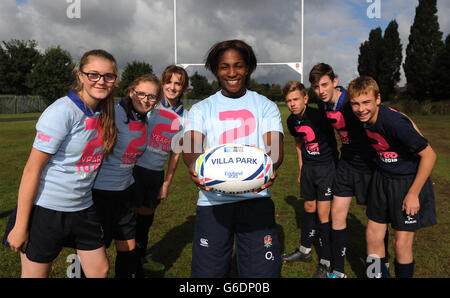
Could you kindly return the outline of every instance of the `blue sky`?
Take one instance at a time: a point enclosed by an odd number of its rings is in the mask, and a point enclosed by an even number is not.
[[[94,48],[103,48],[114,54],[121,69],[134,60],[144,61],[152,65],[157,75],[168,65],[174,62],[173,21],[172,0],[99,0],[95,1],[81,0],[64,1],[46,0],[33,1],[21,0],[1,0],[0,5],[0,40],[7,41],[13,39],[36,40],[42,52],[49,47],[59,45],[70,52],[75,61],[87,50]],[[177,49],[179,63],[202,63],[207,50],[217,41],[234,38],[243,39],[254,47],[259,62],[296,62],[300,60],[299,31],[300,0],[178,0]],[[404,51],[407,45],[410,27],[413,21],[418,0],[309,0],[305,0],[305,39],[304,50],[306,75],[315,63],[324,62],[332,65],[344,85],[357,75],[357,61],[360,44],[366,40],[371,29],[378,27],[384,29],[393,18],[397,20]],[[258,68],[253,77],[262,83],[284,83],[289,80],[299,80],[299,75],[287,67],[274,66]],[[450,0],[438,0],[439,20],[444,37],[450,33]],[[367,9],[374,1],[378,1],[381,17],[370,19],[367,14]],[[196,71],[213,79],[202,67],[189,67],[188,74]],[[79,3],[79,17],[73,15],[75,2]]]

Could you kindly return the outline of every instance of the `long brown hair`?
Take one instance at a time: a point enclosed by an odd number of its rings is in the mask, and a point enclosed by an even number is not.
[[[103,153],[107,159],[109,153],[112,149],[116,140],[117,135],[117,131],[114,119],[115,115],[114,110],[114,96],[112,91],[105,99],[100,101],[99,106],[101,110],[101,120],[102,136],[104,144],[103,149]],[[104,50],[100,49],[97,49],[86,52],[81,58],[75,69],[76,72],[82,71],[85,65],[88,64],[90,58],[95,57],[102,58],[108,60],[112,63],[115,75],[119,76],[119,72],[116,60],[112,55]],[[78,76],[79,75],[75,75],[76,79],[73,88],[77,93],[81,92],[83,88],[83,85]],[[117,80],[114,85],[117,86],[118,82]]]

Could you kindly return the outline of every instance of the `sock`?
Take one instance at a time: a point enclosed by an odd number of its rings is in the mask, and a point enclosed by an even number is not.
[[[330,261],[331,259],[331,227],[330,222],[325,222],[327,223],[319,223],[318,227],[319,235],[319,241],[321,249],[321,259],[324,260]]]
[[[136,235],[136,248],[138,257],[141,258],[145,257],[146,249],[147,251],[148,235],[149,231],[154,219],[154,214],[150,215],[143,215],[137,214]]]
[[[313,213],[309,213],[305,211],[304,212],[301,235],[301,245],[305,248],[311,248],[314,236],[315,236],[316,217],[317,217],[315,212]]]
[[[395,266],[395,274],[396,278],[412,278],[414,273],[414,266],[415,262],[413,261],[412,263],[406,264],[399,264],[396,259],[394,264]]]
[[[379,258],[371,256],[366,258],[366,274],[368,278],[389,278],[390,276],[388,268],[386,265],[387,260],[386,257],[380,258]]]
[[[137,276],[137,270],[138,260],[136,252],[136,249],[135,249],[131,251],[117,251],[117,253],[115,265],[115,277],[118,278],[136,278]]]
[[[345,266],[345,259],[347,240],[348,235],[347,234],[347,228],[341,230],[337,230],[331,229],[331,242],[333,261],[333,270],[341,273],[345,273],[344,264]]]
[[[389,232],[387,227],[385,236],[384,240],[385,250],[385,256],[387,261],[386,263],[390,262],[389,261]]]

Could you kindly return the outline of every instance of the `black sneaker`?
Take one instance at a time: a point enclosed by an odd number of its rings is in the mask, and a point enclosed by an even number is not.
[[[330,273],[331,270],[330,267],[327,266],[323,264],[319,264],[315,273],[312,277],[313,278],[327,278]]]
[[[285,255],[282,256],[282,261],[285,262],[292,262],[297,261],[310,262],[312,259],[312,254],[311,250],[309,253],[304,253],[302,252],[297,248],[293,253]]]

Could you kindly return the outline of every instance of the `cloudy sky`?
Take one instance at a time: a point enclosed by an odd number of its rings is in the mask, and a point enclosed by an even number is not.
[[[36,40],[42,51],[51,46],[59,45],[70,52],[74,60],[78,60],[85,51],[95,48],[102,48],[112,53],[118,61],[121,69],[134,60],[147,62],[152,65],[155,73],[159,75],[167,65],[174,63],[173,0],[0,0],[0,41],[8,41],[12,39]],[[177,0],[177,41],[178,63],[202,63],[208,50],[214,43],[228,39],[243,39],[254,48],[259,62],[297,62],[302,60],[300,54],[300,28],[301,0]],[[332,65],[344,86],[357,75],[357,62],[360,44],[366,40],[371,29],[380,27],[384,30],[389,22],[394,18],[398,23],[404,51],[407,45],[410,28],[413,21],[418,0],[305,0],[304,58],[306,75],[316,62],[325,62]],[[276,83],[283,84],[287,81],[300,79],[298,74],[286,66],[260,66],[252,77],[261,83]],[[450,0],[438,0],[438,12],[440,27],[445,36],[450,33]],[[192,74],[196,71],[213,79],[202,67],[189,67],[187,73]],[[304,80],[308,87],[307,74]]]

